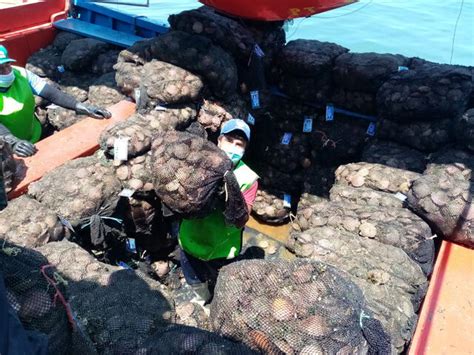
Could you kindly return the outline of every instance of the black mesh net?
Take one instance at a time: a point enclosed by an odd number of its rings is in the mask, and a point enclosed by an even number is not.
[[[365,317],[371,317],[371,313],[366,309],[364,296],[359,288],[336,269],[326,264],[304,260],[296,260],[292,262],[278,261],[248,260],[230,264],[221,270],[212,304],[210,317],[212,329],[218,333],[241,341],[257,351],[273,354],[295,353],[304,354],[329,353],[388,353],[390,349],[390,340],[383,330],[380,322],[366,322]]]
[[[13,156],[13,154],[9,145],[0,139],[0,167],[4,188],[6,193],[10,192],[13,186],[14,180],[15,182],[15,177],[17,165]]]

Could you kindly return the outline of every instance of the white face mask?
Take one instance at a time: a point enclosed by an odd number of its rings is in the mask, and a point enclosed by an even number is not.
[[[232,161],[235,165],[241,160],[243,156],[245,151],[244,148],[236,146],[232,144],[225,142],[221,142],[220,141],[219,146],[227,155]]]
[[[15,76],[13,70],[8,74],[4,75],[0,75],[0,88],[9,88],[13,83],[15,79]]]

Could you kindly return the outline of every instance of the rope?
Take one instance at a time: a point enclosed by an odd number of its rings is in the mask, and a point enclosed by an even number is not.
[[[455,38],[456,38],[458,24],[463,10],[464,4],[464,0],[461,0],[461,3],[458,15],[456,20],[454,29],[453,33],[451,50],[450,63],[451,65],[452,63],[452,62],[454,51]]]
[[[58,298],[65,309],[69,323],[74,331],[76,328],[74,318],[69,304],[58,287],[59,284],[67,285],[67,281],[57,272],[53,273],[54,280],[46,274],[46,270],[55,266],[48,264],[43,266],[39,269],[47,281],[56,291],[54,295],[53,305],[56,306],[56,302]]]

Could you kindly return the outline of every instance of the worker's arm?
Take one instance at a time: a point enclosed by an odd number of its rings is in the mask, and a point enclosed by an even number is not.
[[[2,140],[10,146],[13,152],[17,155],[21,157],[26,157],[31,156],[35,154],[37,150],[35,146],[31,142],[24,140],[19,139],[12,134],[4,125],[0,124],[0,139]]]
[[[238,225],[235,227],[242,228],[243,228],[247,222],[251,213],[254,202],[255,201],[258,188],[258,181],[255,181],[248,189],[242,192],[242,194],[246,203],[248,213],[246,218]]]
[[[92,105],[79,102],[73,97],[65,93],[51,85],[35,74],[30,71],[27,71],[27,76],[33,93],[42,97],[56,105],[64,108],[73,110],[79,114],[84,114],[99,119],[111,117],[111,113],[105,109]]]

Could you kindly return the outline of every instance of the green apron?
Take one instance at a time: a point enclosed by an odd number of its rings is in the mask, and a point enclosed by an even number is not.
[[[41,137],[42,130],[40,122],[34,117],[35,103],[34,96],[27,78],[25,69],[13,67],[15,79],[11,87],[5,92],[0,92],[0,123],[10,130],[13,135],[20,139],[27,140],[35,144]]]
[[[217,209],[206,217],[201,219],[183,220],[180,227],[179,236],[179,242],[182,249],[187,253],[201,260],[208,260],[224,258],[230,259],[235,257],[240,253],[242,245],[242,233],[243,229],[226,224],[222,209]],[[249,189],[258,178],[258,175],[253,172],[246,164],[240,161],[234,170],[238,182],[242,191]]]

